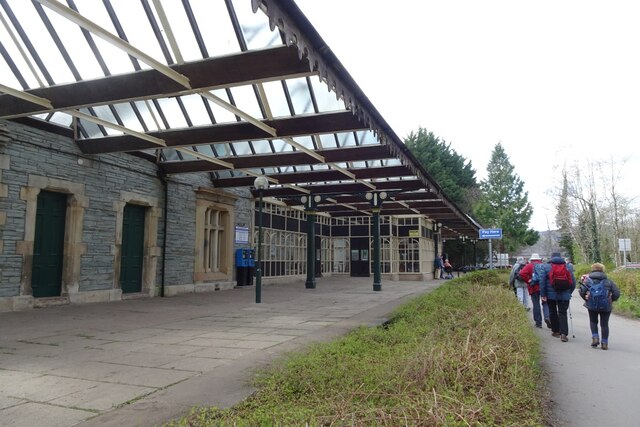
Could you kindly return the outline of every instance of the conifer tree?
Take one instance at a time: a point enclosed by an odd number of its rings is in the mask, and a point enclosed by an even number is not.
[[[480,182],[481,194],[480,199],[474,208],[475,217],[485,226],[491,228],[501,228],[503,232],[503,237],[499,244],[501,252],[512,252],[525,245],[533,245],[539,240],[539,234],[534,229],[528,229],[528,224],[531,218],[533,210],[528,200],[528,193],[524,191],[524,183],[514,171],[514,167],[510,162],[509,158],[501,144],[499,142],[494,148],[487,169],[487,178]]]
[[[560,236],[558,244],[571,259],[575,261],[574,256],[574,248],[573,244],[574,242],[571,231],[571,215],[569,197],[568,181],[566,171],[563,171],[563,184],[557,208],[556,219],[556,223]]]
[[[405,144],[416,158],[449,198],[465,212],[471,212],[473,202],[478,196],[479,188],[471,162],[456,152],[449,143],[423,128],[419,128],[417,132],[412,132],[405,140]]]

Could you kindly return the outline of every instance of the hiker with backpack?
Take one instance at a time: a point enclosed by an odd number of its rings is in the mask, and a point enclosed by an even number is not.
[[[541,306],[539,276],[545,274],[545,266],[542,259],[539,254],[533,253],[529,259],[529,263],[525,265],[519,273],[520,277],[527,285],[527,290],[531,300],[533,309],[533,319],[537,328],[541,328],[543,319],[549,329],[551,327],[551,323],[549,317],[549,311],[547,302],[542,302],[542,311]]]
[[[510,274],[509,280],[509,284],[512,289],[514,289],[516,296],[525,309],[529,310],[528,304],[529,296],[527,290],[527,283],[520,277],[520,273],[522,269],[526,266],[526,262],[523,257],[518,257],[516,262],[513,267]]]
[[[608,350],[609,324],[609,320],[612,309],[612,303],[620,298],[620,291],[616,284],[606,276],[604,264],[598,263],[594,263],[589,274],[582,277],[579,292],[580,296],[585,300],[585,306],[588,310],[590,322],[590,327],[592,335],[592,340],[591,347],[596,348],[600,345],[602,350]],[[600,321],[601,339],[598,333],[598,317]]]
[[[567,267],[564,259],[559,252],[553,252],[549,263],[545,265],[545,273],[539,279],[541,300],[547,302],[549,308],[552,336],[556,337],[560,337],[562,342],[568,342],[568,324],[567,313],[572,292],[576,289],[576,280],[572,272]]]

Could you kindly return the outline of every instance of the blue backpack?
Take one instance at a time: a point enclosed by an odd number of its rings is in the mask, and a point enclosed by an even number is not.
[[[588,308],[593,311],[604,312],[611,311],[611,302],[608,291],[605,285],[607,280],[600,280],[596,281],[591,279],[592,283],[589,289],[589,299],[587,303]]]
[[[545,275],[545,264],[541,263],[536,263],[538,264],[534,264],[533,272],[531,282],[537,284],[541,283],[540,282],[540,278]]]

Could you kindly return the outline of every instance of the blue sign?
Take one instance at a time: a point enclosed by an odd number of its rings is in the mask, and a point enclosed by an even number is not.
[[[497,239],[502,238],[502,229],[480,229],[479,232],[479,238],[482,239]]]

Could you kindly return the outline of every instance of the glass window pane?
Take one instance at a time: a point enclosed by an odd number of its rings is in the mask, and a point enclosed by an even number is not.
[[[156,38],[148,19],[140,2],[132,2],[129,0],[112,0],[111,2],[130,44],[156,60],[164,64],[168,63]],[[140,61],[141,69],[150,69],[152,67]],[[155,20],[159,23],[157,16]]]
[[[218,124],[219,123],[227,123],[236,121],[236,116],[227,109],[222,107],[215,103],[208,100],[209,105]],[[211,91],[212,94],[222,100],[226,103],[230,104],[230,101],[225,90],[221,89]]]
[[[236,14],[241,25],[242,32],[248,48],[250,50],[274,46],[282,44],[277,27],[273,32],[270,29],[267,16],[263,12],[253,13],[250,2],[243,0],[233,2]]]
[[[263,86],[273,117],[289,117],[291,114],[286,99],[283,87],[281,81],[275,81],[271,82],[267,82],[263,83]]]
[[[72,116],[68,114],[59,112],[55,112],[50,120],[51,122],[56,123],[63,126],[67,126],[70,127],[72,122]]]
[[[88,43],[84,42],[85,38],[79,26],[58,14],[44,7],[45,12],[50,20],[52,25],[56,31],[79,74],[82,80],[86,80],[105,76],[94,54],[89,47]],[[60,63],[59,66],[67,66]]]
[[[233,146],[237,155],[247,155],[251,154],[248,143],[246,142],[236,142],[231,144],[233,145]]]
[[[93,40],[107,65],[111,74],[120,74],[134,71],[132,63],[128,56],[125,52],[97,36],[92,36]],[[75,2],[80,13],[88,19],[112,34],[118,35],[105,7],[101,3],[89,2]],[[129,2],[121,0],[118,3],[124,3],[130,6],[127,13],[138,16],[139,13],[143,13],[142,9],[138,2]]]
[[[183,61],[191,61],[203,58],[202,57],[192,30],[188,20],[186,12],[181,2],[175,1],[166,1],[162,3],[162,7],[169,21],[170,27],[179,49],[180,55],[182,55]],[[168,40],[165,36],[166,45],[170,46]],[[160,27],[162,28],[160,20],[156,18]],[[176,57],[174,55],[174,60],[178,62]],[[150,4],[155,5],[151,1]],[[155,11],[155,7],[151,8]],[[163,35],[165,33],[163,28]]]
[[[201,34],[210,57],[222,55],[241,51],[227,10],[223,1],[197,0],[191,0],[190,3]]]
[[[246,85],[244,86],[234,87],[231,91],[236,106],[243,112],[257,119],[262,119],[263,117],[256,95],[251,85]],[[227,100],[226,95],[223,99]]]
[[[180,97],[192,123],[194,126],[209,125],[211,124],[211,120],[206,110],[202,101],[202,97],[197,94],[193,94]]]
[[[319,81],[318,77],[312,77],[310,79],[314,93],[318,106],[319,112],[336,111],[345,110],[344,103],[336,99],[335,92],[329,91],[328,86],[324,83]]]
[[[183,128],[188,126],[185,117],[180,108],[175,98],[159,98],[158,102],[171,129],[172,128]]]
[[[300,114],[313,113],[314,111],[311,96],[307,82],[305,78],[299,78],[287,80],[287,84],[288,88],[296,114]]]
[[[11,8],[22,27],[28,38],[33,45],[43,63],[46,70],[49,73],[55,84],[67,83],[76,81],[69,68],[66,64],[59,50],[49,35],[48,31],[45,26],[32,3],[24,2],[12,2]],[[48,84],[42,75],[42,80],[45,85],[49,85]],[[40,71],[33,61],[34,67]]]

